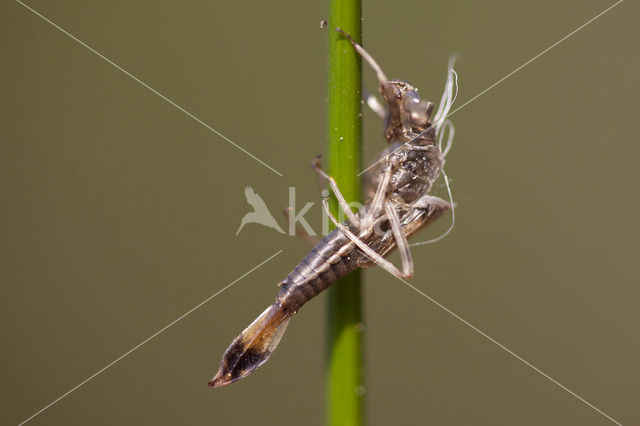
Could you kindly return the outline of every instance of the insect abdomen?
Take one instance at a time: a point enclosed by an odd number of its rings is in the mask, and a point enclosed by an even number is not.
[[[282,287],[275,302],[268,308],[233,341],[224,354],[219,370],[209,384],[213,387],[225,386],[249,374],[268,360],[280,341],[292,316],[307,302],[343,276],[356,269],[357,265],[353,245],[337,229],[325,237],[293,270],[282,283]]]
[[[277,297],[283,307],[296,311],[304,304],[344,276],[357,268],[354,250],[354,245],[345,238],[340,231],[335,230],[323,238],[291,272],[283,282],[281,290]]]

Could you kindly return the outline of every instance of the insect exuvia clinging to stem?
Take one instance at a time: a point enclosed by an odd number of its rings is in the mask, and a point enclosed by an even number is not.
[[[384,135],[389,144],[373,167],[367,172],[371,187],[365,206],[354,214],[341,193],[337,182],[323,171],[317,159],[311,165],[327,181],[348,219],[340,224],[329,210],[327,200],[323,198],[323,207],[337,228],[323,238],[280,284],[281,288],[274,302],[233,341],[224,354],[218,372],[208,384],[213,387],[221,387],[243,378],[267,361],[277,346],[291,318],[303,305],[342,277],[358,268],[364,268],[377,264],[397,277],[408,278],[415,273],[407,239],[453,207],[452,203],[428,194],[442,172],[445,155],[451,145],[453,127],[446,117],[455,98],[457,78],[450,62],[446,88],[438,110],[432,120],[434,104],[420,98],[415,87],[404,81],[388,79],[382,69],[372,57],[344,31],[335,29],[347,37],[356,50],[375,72],[380,84],[379,90],[384,99],[384,106],[369,95],[367,102],[384,121]],[[402,266],[398,268],[384,257],[395,248],[399,250]],[[448,127],[448,139],[443,151],[442,142]]]

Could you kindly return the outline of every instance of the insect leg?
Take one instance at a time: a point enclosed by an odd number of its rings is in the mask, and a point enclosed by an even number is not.
[[[329,217],[336,227],[363,252],[367,256],[377,264],[393,275],[402,278],[410,278],[402,271],[401,271],[394,265],[372,249],[365,243],[348,229],[345,225],[338,222],[330,211],[326,197],[323,200],[323,206]]]
[[[352,224],[358,228],[360,228],[360,221],[356,215],[352,212],[351,208],[344,197],[340,191],[336,182],[334,178],[326,174],[322,168],[319,161],[319,156],[313,160],[311,165],[313,169],[323,177],[328,180],[332,190],[334,193],[340,206],[345,213]]]
[[[336,28],[336,30],[345,36],[349,40],[356,50],[362,57],[373,69],[376,73],[378,80],[382,83],[388,82],[388,79],[381,68],[369,53],[352,38],[350,34],[339,28]]]
[[[435,196],[429,195],[425,195],[410,204],[411,208],[425,209],[431,214],[435,213],[439,213],[445,210],[452,208],[453,204],[441,198]]]
[[[385,211],[390,223],[396,241],[396,245],[399,251],[402,263],[403,276],[408,278],[413,276],[414,272],[414,266],[406,236],[403,230],[397,213],[391,202],[387,202],[385,205]]]
[[[364,217],[363,222],[363,228],[369,227],[374,222],[383,206],[384,201],[384,197],[391,177],[391,167],[387,166],[384,171],[384,173],[378,184],[377,188],[369,208]]]
[[[450,203],[437,197],[426,195],[415,201],[412,205],[412,207],[417,208],[426,209],[428,215],[435,219],[446,210],[451,209],[451,225],[445,232],[436,238],[426,241],[419,242],[411,244],[411,246],[425,245],[439,241],[448,235],[455,227],[455,205],[449,183],[448,177],[443,169],[442,172],[450,199]]]
[[[363,99],[367,104],[370,109],[383,120],[387,117],[387,113],[386,109],[376,96],[372,95],[365,87],[363,90]]]

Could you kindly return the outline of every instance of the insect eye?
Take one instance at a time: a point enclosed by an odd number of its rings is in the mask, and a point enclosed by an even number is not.
[[[418,94],[414,91],[409,91],[404,95],[402,103],[403,103],[403,107],[408,111],[415,105],[420,103],[420,98]]]
[[[433,107],[432,103],[425,101],[421,101],[419,96],[414,90],[406,93],[403,99],[403,106],[409,115],[412,121],[419,124],[426,124],[431,114]]]

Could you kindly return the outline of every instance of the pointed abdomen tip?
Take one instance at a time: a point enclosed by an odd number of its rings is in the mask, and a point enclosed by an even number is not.
[[[233,381],[228,379],[231,379],[226,377],[225,377],[220,374],[220,372],[214,376],[208,383],[208,386],[212,388],[218,388],[229,384]]]

